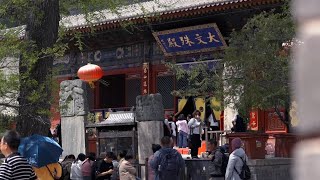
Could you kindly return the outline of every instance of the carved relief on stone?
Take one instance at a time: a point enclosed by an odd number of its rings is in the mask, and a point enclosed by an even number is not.
[[[60,106],[60,113],[62,117],[77,116],[83,116],[87,114],[89,110],[87,98],[87,84],[84,82],[80,80],[69,80],[61,82],[60,87],[60,94],[59,92],[60,98],[59,102]]]
[[[159,94],[152,94],[148,95],[145,95],[137,96],[136,101],[136,120],[139,121],[163,121],[164,119],[164,109],[162,101],[162,96]]]

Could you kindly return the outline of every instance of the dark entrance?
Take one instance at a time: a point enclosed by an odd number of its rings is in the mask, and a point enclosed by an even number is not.
[[[125,107],[125,75],[123,74],[118,75],[106,76],[102,78],[104,81],[108,83],[108,86],[102,85],[100,87],[100,95],[101,99],[100,104],[100,108],[110,108]]]

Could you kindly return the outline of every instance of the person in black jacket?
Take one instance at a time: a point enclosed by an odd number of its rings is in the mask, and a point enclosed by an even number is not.
[[[171,137],[171,128],[170,128],[168,119],[164,119],[163,124],[163,126],[164,136],[168,136]]]
[[[57,135],[59,145],[62,147],[62,141],[61,128],[61,124],[60,122],[56,127],[56,137]],[[61,120],[59,121],[61,122]]]
[[[232,131],[237,132],[246,132],[246,123],[245,123],[243,118],[239,115],[238,114],[233,122],[233,128],[231,128]]]

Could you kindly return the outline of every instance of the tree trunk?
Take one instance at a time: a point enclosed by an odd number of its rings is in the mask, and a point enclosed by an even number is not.
[[[53,60],[53,56],[48,56],[44,54],[38,53],[36,62],[30,64],[30,59],[26,58],[23,54],[20,59],[19,69],[20,77],[20,85],[19,106],[20,104],[19,115],[17,122],[17,131],[23,136],[28,136],[34,134],[48,135],[50,124],[51,92]],[[56,41],[58,36],[59,18],[59,0],[31,0],[29,5],[34,9],[30,13],[26,23],[27,40],[32,41],[35,45],[29,47],[30,52],[41,52],[41,50],[52,47]]]
[[[285,110],[284,115],[282,115],[280,110],[279,109],[277,105],[275,105],[274,109],[280,120],[286,125],[288,132],[290,131],[290,122],[289,115],[288,111],[290,107],[286,105],[285,108]]]

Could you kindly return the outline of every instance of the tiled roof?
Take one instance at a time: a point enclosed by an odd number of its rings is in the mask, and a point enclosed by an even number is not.
[[[113,112],[109,114],[108,118],[103,121],[97,125],[100,125],[98,126],[105,125],[116,125],[133,124],[134,122],[134,113],[132,112]]]
[[[93,26],[99,26],[107,24],[111,24],[123,21],[127,21],[136,19],[140,19],[146,17],[150,17],[158,15],[164,15],[176,13],[186,11],[220,6],[227,5],[237,4],[249,2],[256,3],[260,3],[272,1],[273,2],[278,0],[154,0],[151,1],[124,6],[115,11],[116,13],[109,10],[103,10],[92,14],[96,14],[91,16],[90,21]],[[88,28],[89,26],[86,20],[87,18],[82,14],[78,14],[80,15],[68,16],[62,19],[61,23],[69,30],[74,29],[79,29]]]
[[[64,26],[69,30],[85,29],[90,27],[89,23],[93,26],[112,25],[119,22],[142,19],[146,17],[154,17],[180,13],[181,12],[195,11],[200,9],[211,8],[222,8],[220,9],[231,8],[226,6],[242,7],[248,4],[262,4],[279,2],[281,0],[153,0],[145,2],[120,7],[117,11],[104,10],[97,12],[95,12],[87,16],[83,14],[76,15],[63,17],[59,24]],[[19,37],[22,38],[25,36],[25,26],[20,26],[12,29],[19,30]]]

